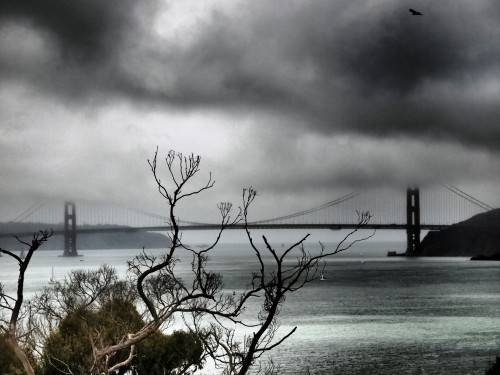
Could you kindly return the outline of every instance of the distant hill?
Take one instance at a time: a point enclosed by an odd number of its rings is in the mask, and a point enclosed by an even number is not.
[[[418,255],[425,256],[471,256],[480,255],[491,256],[500,252],[500,209],[496,209],[476,215],[469,219],[454,225],[444,230],[438,231],[430,231],[422,241],[419,250]]]
[[[170,246],[170,241],[168,237],[160,233],[137,231],[139,232],[103,233],[82,234],[78,234],[77,239],[77,250],[109,249],[148,248],[164,248]],[[36,223],[23,223],[7,222],[5,223],[0,223],[0,233],[34,233],[40,230],[60,230],[64,228],[62,224],[55,225]],[[64,246],[64,236],[60,235],[54,235],[43,245],[41,249],[50,250],[63,250]],[[23,246],[16,239],[12,238],[0,238],[0,247],[9,250],[20,250]],[[86,225],[85,228],[104,228],[104,226],[94,225]],[[25,242],[29,242],[31,236],[22,238]],[[112,228],[118,228],[121,226],[105,226]]]

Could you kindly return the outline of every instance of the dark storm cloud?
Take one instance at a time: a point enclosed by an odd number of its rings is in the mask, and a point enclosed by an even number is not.
[[[308,45],[315,46],[305,53],[315,62],[325,79],[339,74],[347,76],[350,83],[356,85],[359,90],[368,95],[386,92],[402,95],[410,93],[427,80],[455,80],[463,78],[463,74],[473,73],[497,65],[499,54],[492,41],[484,39],[498,34],[498,28],[492,29],[485,21],[486,14],[478,15],[470,11],[480,5],[461,2],[460,6],[450,6],[456,2],[443,1],[422,3],[421,7],[425,9],[425,17],[412,17],[401,2],[395,2],[386,6],[375,14],[372,8],[345,19],[339,17],[332,19],[333,25],[326,37],[321,38],[322,30],[315,28],[308,39]]]
[[[495,149],[500,143],[500,130],[495,124],[499,114],[500,86],[500,52],[496,41],[500,39],[500,15],[498,3],[488,0],[475,2],[443,0],[439,2],[419,1],[419,7],[425,15],[419,17],[411,16],[408,10],[410,4],[399,1],[355,1],[277,2],[257,1],[243,5],[238,13],[213,12],[210,22],[204,24],[197,40],[187,46],[178,46],[163,56],[166,75],[171,77],[170,84],[159,90],[169,100],[183,105],[252,106],[298,119],[310,130],[326,134],[338,132],[355,132],[377,136],[406,136],[444,140],[449,139],[463,143]]]
[[[250,110],[257,109],[294,119],[290,122],[305,124],[308,130],[326,134],[352,132],[378,136],[414,136],[454,140],[464,143],[494,148],[500,145],[500,129],[495,125],[499,114],[500,86],[500,53],[496,43],[500,38],[500,12],[498,2],[491,0],[468,1],[464,0],[419,1],[418,8],[425,15],[412,17],[407,9],[414,5],[404,1],[261,1],[245,2],[230,10],[214,10],[178,39],[162,40],[152,31],[144,32],[153,22],[152,1],[148,6],[132,1],[76,1],[55,0],[51,1],[0,1],[1,18],[32,23],[55,40],[61,52],[55,59],[51,70],[37,75],[36,81],[45,89],[66,97],[82,90],[88,95],[98,92],[127,96],[137,101],[185,107],[208,106]]]
[[[425,80],[461,78],[463,74],[474,72],[496,65],[499,56],[493,37],[499,35],[493,14],[488,12],[488,7],[480,14],[469,11],[478,5],[464,3],[450,11],[450,5],[457,2],[443,1],[438,4],[428,3],[425,17],[411,17],[402,2],[386,3],[370,6],[363,2],[337,2],[294,3],[290,4],[291,9],[280,9],[284,4],[278,2],[279,6],[258,2],[248,6],[247,19],[242,22],[239,17],[232,18],[228,15],[216,15],[199,40],[185,55],[188,68],[210,69],[215,75],[225,73],[220,82],[220,90],[235,88],[237,92],[253,91],[266,97],[267,87],[288,88],[281,75],[273,76],[273,69],[293,67],[308,67],[315,74],[313,83],[323,90],[334,88],[334,83],[342,78],[366,95],[382,91],[409,93]],[[271,68],[267,76],[264,68]]]
[[[74,0],[70,1],[62,0],[49,0],[45,1],[29,0],[5,0],[0,2],[0,18],[4,21],[8,20],[28,23],[49,34],[51,38],[55,38],[60,46],[65,56],[83,62],[97,61],[113,52],[113,46],[118,45],[126,29],[134,27],[134,13],[135,1],[129,0]]]
[[[0,79],[12,81],[17,80],[39,88],[46,94],[55,95],[67,103],[90,99],[101,93],[108,96],[113,91],[115,96],[123,86],[119,60],[120,55],[132,38],[140,33],[144,19],[150,19],[155,9],[155,0],[138,2],[131,0],[73,0],[69,1],[61,0],[38,1],[32,0],[12,1],[4,0],[0,2],[0,37],[8,40],[7,44],[10,52],[14,52],[13,57],[5,53],[0,54]],[[30,45],[35,37],[38,41],[39,52],[30,51],[26,48],[21,55],[23,59],[18,61],[17,51],[24,45]],[[14,36],[19,46],[12,46]]]

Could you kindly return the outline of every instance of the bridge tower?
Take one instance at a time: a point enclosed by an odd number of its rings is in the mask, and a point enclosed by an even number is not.
[[[409,255],[415,255],[420,245],[420,234],[421,230],[420,221],[419,188],[410,189],[409,187],[407,190],[407,223],[406,227],[407,237],[407,248],[406,253]]]
[[[66,201],[64,211],[64,251],[63,256],[78,256],[76,245],[76,206],[74,202]]]

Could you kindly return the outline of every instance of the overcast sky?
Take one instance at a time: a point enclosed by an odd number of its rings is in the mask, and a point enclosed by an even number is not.
[[[201,176],[207,177],[210,170],[216,182],[213,192],[187,203],[186,220],[205,219],[220,199],[238,201],[242,187],[253,185],[260,193],[256,217],[285,214],[325,203],[344,193],[371,186],[388,186],[404,190],[408,185],[453,184],[493,206],[500,207],[500,46],[500,2],[496,0],[312,0],[227,0],[223,1],[113,0],[0,0],[0,182],[1,220],[10,219],[36,201],[54,197],[111,201],[160,213],[165,210],[146,162],[158,147],[162,156],[171,149],[203,156]],[[423,16],[411,16],[409,7],[422,11]]]

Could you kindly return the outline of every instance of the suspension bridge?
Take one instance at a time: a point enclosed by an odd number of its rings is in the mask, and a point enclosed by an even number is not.
[[[355,228],[358,224],[358,212],[369,211],[373,218],[363,228],[372,229],[382,229],[405,230],[407,235],[407,254],[415,253],[420,243],[420,230],[441,230],[476,214],[491,210],[491,207],[458,188],[450,185],[444,185],[436,188],[410,188],[405,191],[389,190],[368,190],[350,193],[321,205],[295,213],[251,222],[247,225],[251,229],[326,229],[335,230]],[[12,221],[20,223],[35,223],[55,226],[54,235],[64,235],[64,256],[77,256],[77,234],[146,231],[168,231],[172,229],[168,217],[133,208],[89,202],[59,202],[52,201],[37,203],[23,212]],[[204,230],[219,229],[220,224],[193,222],[180,220],[178,224],[181,230]],[[31,236],[32,233],[16,233],[0,233],[0,238],[16,236]],[[244,224],[235,224],[228,229],[244,229]]]

